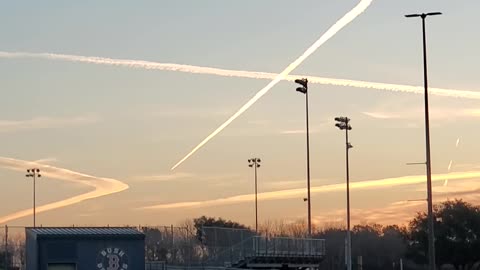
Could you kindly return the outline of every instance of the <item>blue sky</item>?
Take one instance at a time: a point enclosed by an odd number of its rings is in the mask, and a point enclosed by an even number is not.
[[[162,203],[203,200],[252,193],[251,176],[246,160],[255,154],[263,159],[261,190],[266,191],[304,187],[305,172],[303,134],[283,134],[304,128],[303,99],[294,92],[292,83],[282,82],[216,138],[178,169],[189,176],[167,181],[157,180],[171,174],[170,167],[269,81],[126,68],[37,59],[0,59],[0,121],[1,156],[33,161],[44,158],[56,158],[52,165],[98,176],[114,178],[130,184],[130,190],[42,214],[45,223],[63,223],[58,217],[73,210],[81,214],[72,221],[79,223],[125,222],[108,214],[122,209],[130,214],[129,223],[174,223],[185,218],[207,214],[235,219],[251,224],[250,204],[237,204],[233,214],[230,206],[149,212],[137,208]],[[142,60],[278,73],[297,57],[337,20],[356,5],[357,1],[200,1],[116,1],[67,3],[63,1],[35,2],[7,2],[0,4],[0,52],[41,52]],[[443,11],[445,16],[428,19],[428,32],[431,86],[476,91],[480,89],[476,71],[480,39],[475,35],[478,22],[475,12],[480,6],[476,1],[374,1],[370,8],[323,46],[293,73],[348,79],[415,85],[422,85],[420,20],[406,20],[403,14],[425,11]],[[312,140],[312,177],[314,185],[344,183],[343,135],[333,127],[332,117],[346,115],[353,119],[352,178],[357,181],[423,174],[423,167],[405,167],[406,162],[423,161],[422,96],[356,88],[312,85],[310,89]],[[450,159],[455,159],[454,171],[472,171],[480,163],[476,139],[478,114],[457,112],[478,109],[479,100],[439,97],[431,98],[433,163],[434,173],[446,173]],[[31,186],[19,172],[1,169],[0,197],[16,203],[0,205],[1,216],[29,207]],[[353,196],[359,211],[376,206],[423,196],[417,187],[408,186],[384,191],[363,191]],[[39,203],[46,203],[86,191],[85,187],[46,178],[39,186]],[[279,214],[278,201],[264,202],[265,219],[303,217],[304,205],[300,198],[280,200],[286,214]],[[314,197],[314,215],[343,209],[344,193],[336,193]],[[390,115],[388,120],[369,117],[365,112]],[[5,128],[5,122],[12,122],[29,128]],[[29,223],[29,218],[14,221],[20,224]],[[145,181],[148,176],[156,176],[157,181]],[[460,136],[462,144],[455,148],[455,143]]]

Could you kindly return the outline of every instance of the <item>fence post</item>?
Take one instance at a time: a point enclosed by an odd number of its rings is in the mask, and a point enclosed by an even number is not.
[[[174,242],[174,227],[172,223],[171,226],[171,244],[172,250],[173,252]],[[172,255],[173,257],[173,254]]]
[[[8,225],[5,225],[5,270],[8,270],[9,266],[8,268]]]

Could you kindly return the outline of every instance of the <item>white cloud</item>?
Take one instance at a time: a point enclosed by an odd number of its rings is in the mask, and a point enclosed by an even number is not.
[[[304,129],[300,129],[296,130],[284,130],[279,132],[282,134],[290,135],[295,134],[305,134],[306,132],[306,130]]]
[[[58,159],[53,157],[46,157],[48,158],[44,158],[37,160],[33,161],[33,162],[41,164],[49,164],[58,162]]]
[[[363,114],[372,118],[379,119],[391,119],[414,120],[423,120],[424,113],[423,108],[412,108],[414,109],[402,110],[397,110],[393,109],[388,110],[384,109],[376,109],[372,111],[362,112]],[[480,109],[469,109],[447,108],[430,108],[430,118],[433,120],[442,120],[446,121],[450,120],[456,120],[460,118],[473,118],[480,117]]]
[[[189,173],[184,173],[178,172],[180,173],[164,174],[151,175],[143,176],[138,176],[134,178],[135,180],[144,181],[148,181],[163,182],[179,180],[190,179],[196,175]]]
[[[243,194],[245,195],[240,195],[204,201],[197,201],[181,202],[162,204],[144,207],[141,209],[172,209],[198,207],[205,207],[251,202],[255,196],[254,194]],[[425,183],[425,175],[415,175],[413,176],[408,176],[356,182],[352,182],[350,186],[351,190],[369,190],[416,184]],[[259,193],[257,198],[261,201],[280,200],[294,198],[301,198],[305,196],[305,188],[299,188],[297,189],[290,189],[275,191]],[[452,182],[456,180],[460,180],[476,178],[480,178],[480,171],[473,171],[469,172],[458,172],[446,174],[437,174],[432,176],[432,181],[444,181],[447,177]],[[311,188],[311,193],[314,194],[339,191],[343,191],[345,188],[345,184],[333,184],[314,187]]]
[[[31,119],[25,120],[0,120],[0,133],[12,132],[19,131],[41,129],[58,128],[89,124],[95,123],[99,121],[98,117],[90,116],[80,116],[82,117],[64,118],[40,117],[36,117]]]
[[[36,167],[40,169],[41,173],[44,177],[57,179],[75,183],[79,183],[94,188],[92,191],[48,204],[37,206],[36,212],[40,213],[68,206],[82,202],[86,200],[93,199],[123,191],[129,188],[128,185],[116,179],[93,176],[77,172],[62,168],[55,167],[35,162],[27,161],[4,157],[0,157],[0,166],[11,170],[24,172],[28,168]],[[0,224],[13,220],[32,215],[32,209],[26,209],[0,217]]]
[[[329,127],[334,127],[333,121],[333,117],[332,116],[332,121],[324,121],[319,124],[315,126],[310,126],[309,129],[309,133],[311,134],[315,134],[320,133]],[[299,128],[287,129],[279,131],[280,134],[287,135],[291,135],[306,134],[306,127],[301,127],[303,128]]]
[[[266,187],[274,189],[283,188],[295,188],[301,186],[306,185],[305,179],[300,181],[282,181],[268,182],[264,184]]]
[[[138,181],[149,182],[160,182],[181,181],[218,181],[235,179],[239,177],[239,175],[233,174],[206,175],[200,175],[192,173],[178,172],[179,173],[163,174],[159,174],[139,176],[134,177],[133,179]]]

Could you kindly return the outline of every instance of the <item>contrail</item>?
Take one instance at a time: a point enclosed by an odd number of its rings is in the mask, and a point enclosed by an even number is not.
[[[450,173],[451,171],[451,170],[453,163],[453,159],[451,159],[447,168],[447,172]],[[460,141],[460,137],[458,137],[455,146],[456,150],[457,149],[459,145]],[[445,179],[444,186],[446,187],[448,184],[449,179],[447,179],[449,178]]]
[[[181,164],[225,128],[233,121],[242,114],[268,92],[277,84],[288,75],[328,40],[367,9],[373,0],[361,0],[359,4],[346,14],[330,28],[311,46],[298,58],[279,74],[277,75],[275,79],[262,89],[225,122],[209,135],[184,157],[171,168],[172,171]]]
[[[17,171],[24,171],[28,168],[35,167],[40,169],[43,176],[67,181],[76,183],[80,183],[95,188],[92,191],[66,199],[37,207],[35,212],[40,213],[68,206],[79,203],[83,201],[117,193],[125,190],[129,188],[127,184],[115,179],[105,178],[93,176],[81,173],[36,162],[27,161],[4,157],[0,157],[0,165],[1,167]],[[16,212],[0,217],[0,224],[31,215],[33,211],[30,209],[27,209]]]
[[[65,61],[71,62],[124,67],[151,70],[155,70],[211,75],[226,77],[231,77],[257,79],[264,79],[273,80],[279,75],[274,73],[251,71],[224,69],[200,66],[169,63],[163,63],[139,60],[119,59],[91,56],[84,56],[63,54],[47,53],[13,52],[0,51],[0,58],[30,58]],[[327,85],[348,87],[363,88],[396,92],[400,92],[422,94],[424,90],[423,86],[419,86],[395,84],[354,80],[330,78],[307,75],[288,75],[281,80],[292,81],[296,79],[308,77],[309,83]],[[480,92],[454,89],[438,88],[430,87],[429,94],[440,96],[473,99],[480,99]]]
[[[243,194],[245,195],[240,195],[204,201],[191,201],[154,205],[141,208],[142,209],[150,210],[161,209],[176,209],[191,208],[206,207],[241,203],[254,201],[255,197],[255,194]],[[414,175],[412,176],[408,176],[356,182],[351,183],[351,187],[353,190],[389,188],[400,186],[425,183],[425,175]],[[289,199],[303,197],[305,193],[305,188],[300,188],[298,189],[291,189],[260,193],[258,195],[258,199],[263,201]],[[468,172],[462,172],[432,175],[432,181],[442,181],[447,177],[451,180],[460,180],[480,178],[480,171],[472,171]],[[345,188],[344,184],[330,184],[332,185],[327,185],[312,187],[311,192],[315,194],[339,191],[343,191]]]
[[[71,62],[123,67],[153,70],[157,70],[179,72],[194,74],[202,74],[229,77],[272,80],[276,78],[279,74],[274,73],[253,71],[237,70],[188,65],[137,60],[108,58],[103,57],[74,55],[68,54],[44,53],[14,52],[0,51],[0,58],[31,58],[66,61]],[[302,78],[308,78],[309,83],[338,86],[373,89],[378,90],[419,94],[423,94],[424,88],[420,86],[386,83],[341,79],[330,78],[307,75],[288,75],[281,80],[292,81]],[[430,94],[438,96],[474,99],[480,99],[480,92],[455,89],[439,88],[431,87],[427,90]]]

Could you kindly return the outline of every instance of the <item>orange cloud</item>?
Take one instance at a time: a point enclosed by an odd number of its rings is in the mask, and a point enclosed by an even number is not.
[[[27,161],[4,157],[0,157],[0,166],[12,170],[25,172],[26,169],[34,167],[40,169],[43,176],[75,183],[79,183],[94,188],[92,191],[59,201],[43,205],[36,207],[36,212],[40,213],[68,206],[82,202],[86,200],[93,199],[123,191],[129,188],[127,184],[115,179],[98,177],[85,174],[36,162]],[[33,211],[30,209],[27,209],[16,212],[0,217],[0,224],[31,215]]]
[[[170,209],[192,208],[207,207],[221,205],[242,203],[246,202],[250,202],[254,200],[254,194],[246,194],[229,197],[203,201],[191,201],[154,205],[141,208],[147,210]],[[408,176],[375,180],[356,182],[351,183],[350,188],[354,190],[366,190],[388,188],[415,184],[426,183],[426,175],[416,175],[414,176]],[[258,193],[258,200],[278,200],[294,198],[303,198],[306,192],[305,188],[300,188],[296,189],[290,189],[270,192]],[[437,174],[432,176],[432,181],[443,181],[447,178],[451,181],[476,178],[480,178],[480,171],[474,171],[470,172],[459,172],[444,174]],[[313,187],[311,189],[311,194],[322,193],[345,190],[345,184],[336,184]]]

